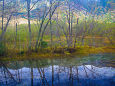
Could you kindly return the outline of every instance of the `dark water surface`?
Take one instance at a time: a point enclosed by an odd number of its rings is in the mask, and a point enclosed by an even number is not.
[[[0,86],[115,86],[115,54],[99,54],[93,55],[94,54],[87,56],[77,57],[77,55],[74,57],[69,57],[65,58],[61,57],[57,59],[40,59],[34,60],[16,61],[10,61],[0,62]]]

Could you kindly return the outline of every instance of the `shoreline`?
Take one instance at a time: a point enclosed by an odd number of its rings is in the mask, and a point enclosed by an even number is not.
[[[115,53],[115,47],[97,47],[99,48],[93,47],[78,47],[74,49],[74,48],[69,48],[72,50],[73,49],[74,51],[70,53],[68,50],[64,50],[64,48],[60,48],[55,50],[55,52],[53,51],[49,51],[49,49],[44,49],[40,50],[37,52],[28,52],[30,53],[26,52],[23,52],[23,54],[19,53],[15,53],[12,51],[13,52],[8,52],[6,56],[2,56],[0,57],[0,61],[8,61],[13,60],[11,61],[20,60],[33,59],[48,58],[52,58],[50,59],[56,58],[60,58],[60,57],[64,58],[68,57],[81,56],[86,56],[90,54],[98,54],[102,53],[100,54],[104,53],[102,54],[107,53]],[[42,52],[43,51],[45,52]]]

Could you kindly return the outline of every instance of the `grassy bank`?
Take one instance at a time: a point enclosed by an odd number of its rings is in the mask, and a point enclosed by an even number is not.
[[[51,48],[41,49],[37,51],[39,52],[34,52],[34,51],[30,53],[29,51],[29,53],[25,51],[23,52],[18,52],[15,50],[11,50],[7,52],[7,55],[0,57],[0,60],[6,60],[4,61],[11,60],[20,60],[31,59],[46,58],[55,58],[66,57],[70,56],[68,57],[81,56],[86,56],[90,54],[94,54],[105,53],[115,53],[115,48],[114,46],[112,47],[113,46],[109,47],[100,47],[96,48],[96,47],[83,46],[81,47],[76,47],[75,49],[73,48],[68,49],[64,48],[58,48],[54,50],[49,49]]]

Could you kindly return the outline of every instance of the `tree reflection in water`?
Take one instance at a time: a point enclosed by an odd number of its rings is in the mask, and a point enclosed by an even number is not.
[[[84,64],[80,65],[76,63],[76,64],[65,63],[59,59],[50,59],[44,60],[40,59],[38,60],[21,61],[9,62],[0,62],[0,86],[106,86],[114,86],[115,82],[115,68],[113,67],[105,67],[99,66],[101,67],[95,67],[97,66],[87,64],[87,65]],[[58,63],[59,62],[61,63]]]

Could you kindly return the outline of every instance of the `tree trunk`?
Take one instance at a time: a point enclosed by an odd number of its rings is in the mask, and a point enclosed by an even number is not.
[[[31,42],[32,38],[31,34],[31,30],[30,17],[30,4],[31,0],[27,0],[27,5],[28,17],[28,22],[29,34],[29,51],[31,51]]]
[[[74,49],[76,45],[77,33],[78,35],[77,31],[77,27],[76,29],[75,38],[74,47]],[[79,19],[78,17],[77,20],[77,24],[78,26]]]
[[[50,19],[49,19],[44,27],[44,28],[41,34],[41,39],[39,40],[39,44],[37,39],[36,42],[38,44],[35,44],[39,46],[35,49],[37,50],[37,48],[39,48],[41,40],[42,41],[44,34],[45,31],[50,21]],[[56,5],[51,14],[51,18],[52,17],[57,7],[57,5]]]
[[[3,37],[6,31],[10,21],[13,13],[12,12],[8,19],[3,31],[2,32],[0,36],[0,43],[3,39]]]
[[[38,49],[38,41],[39,41],[42,30],[42,28],[44,22],[48,14],[50,12],[52,6],[50,7],[49,11],[46,13],[46,8],[43,15],[43,18],[41,24],[40,24],[40,29],[39,29],[38,36],[36,40],[35,50],[37,52],[37,49]],[[46,14],[45,13],[46,13]]]
[[[71,20],[71,27],[70,40],[70,44],[71,48],[73,44],[73,36],[72,38],[73,31],[72,33],[73,29],[73,13],[72,11]]]
[[[69,30],[69,42],[68,49],[70,46],[71,40],[70,42],[71,38],[71,35],[70,37],[71,33],[71,28],[70,15],[70,3],[69,6],[69,17],[68,21],[69,27],[68,26]]]
[[[17,22],[16,25],[16,33],[15,42],[15,46],[17,45],[16,41],[17,43],[17,31],[18,27],[17,26]]]
[[[4,24],[4,0],[3,0],[3,4],[2,11],[2,30],[3,32]]]
[[[51,8],[50,13],[50,18],[49,16],[50,22],[50,27],[51,39],[51,49],[52,47],[52,43],[53,41],[52,34],[53,36],[52,31],[52,19],[51,21],[52,12],[51,14],[52,10]],[[50,0],[50,5],[52,5],[52,1]]]

